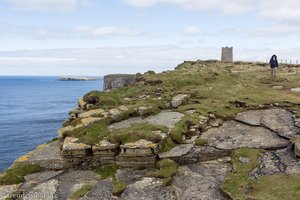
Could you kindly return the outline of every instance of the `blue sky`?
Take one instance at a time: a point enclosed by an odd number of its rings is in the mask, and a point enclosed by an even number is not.
[[[280,60],[300,60],[300,2],[295,0],[246,0],[242,1],[236,0],[79,0],[0,0],[0,75],[104,75],[110,73],[130,73],[143,72],[149,69],[160,71],[172,69],[178,64],[185,60],[210,59],[220,59],[220,50],[222,46],[234,46],[234,60],[266,61],[273,53],[277,54]]]

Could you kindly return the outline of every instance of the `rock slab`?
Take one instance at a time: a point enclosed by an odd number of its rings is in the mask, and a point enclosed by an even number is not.
[[[288,141],[280,137],[275,133],[268,129],[261,127],[257,127],[249,126],[245,124],[233,120],[226,122],[222,126],[218,128],[214,128],[210,129],[200,137],[208,141],[208,145],[213,146],[219,149],[224,149],[226,150],[242,148],[252,148],[271,149],[275,149],[287,147],[289,143]]]
[[[248,112],[240,113],[236,116],[236,120],[247,124],[253,126],[264,126],[277,133],[281,136],[290,139],[296,136],[296,135],[300,130],[299,128],[295,126],[294,118],[292,113],[286,110],[278,108],[273,108],[275,109],[247,111]]]

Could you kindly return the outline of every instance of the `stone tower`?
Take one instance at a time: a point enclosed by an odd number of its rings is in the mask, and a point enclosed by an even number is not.
[[[221,61],[233,62],[233,47],[222,47],[222,52]]]

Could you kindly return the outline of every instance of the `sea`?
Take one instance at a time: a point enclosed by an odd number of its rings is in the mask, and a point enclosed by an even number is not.
[[[34,150],[36,146],[49,141],[57,136],[57,130],[61,128],[62,124],[67,117],[69,111],[77,106],[77,100],[91,90],[103,90],[103,79],[96,81],[59,81],[59,77],[32,77],[28,76],[24,77],[18,76],[0,76],[0,173],[13,164],[14,160],[30,151]]]

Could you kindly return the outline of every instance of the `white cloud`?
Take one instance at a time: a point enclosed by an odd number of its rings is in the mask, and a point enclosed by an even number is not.
[[[227,15],[233,15],[247,12],[252,11],[261,16],[265,18],[284,20],[293,20],[300,21],[300,0],[284,0],[286,1],[278,0],[242,0],[244,1],[238,0],[142,0],[119,0],[125,3],[133,6],[144,7],[148,7],[161,4],[169,5],[173,5],[181,7],[185,9],[199,11],[217,11],[222,14]]]
[[[16,72],[20,75],[26,75],[30,74],[35,75],[47,75],[51,74],[62,75],[103,75],[111,73],[131,73],[144,72],[148,70],[154,70],[158,72],[166,70],[170,70],[185,60],[212,59],[220,59],[222,49],[213,47],[196,47],[184,48],[177,46],[144,46],[136,47],[132,47],[106,48],[85,48],[63,49],[36,50],[34,51],[12,51],[0,52],[0,60],[1,66],[0,71],[0,75],[15,75]],[[279,59],[286,59],[295,61],[300,53],[300,48],[279,48],[275,50],[272,48],[258,48],[254,49],[248,48],[234,48],[234,60],[263,61],[268,60],[270,55],[276,53]]]
[[[115,36],[136,36],[141,34],[142,33],[138,31],[133,29],[117,27],[109,26],[102,26],[98,27],[88,26],[79,26],[81,27],[77,27],[75,30],[78,34],[79,32],[81,36],[88,37],[96,37]]]
[[[280,24],[271,25],[267,27],[262,27],[255,30],[250,31],[249,34],[250,36],[259,37],[264,37],[268,38],[273,37],[286,37],[294,35],[299,35],[300,33],[300,27],[298,26],[291,25],[282,23],[278,23]]]
[[[220,49],[210,48],[183,48],[176,46],[133,46],[135,47],[103,48],[87,48],[65,49],[36,50],[32,51],[12,51],[0,52],[0,60],[1,66],[0,71],[0,75],[14,75],[16,72],[26,74],[38,75],[43,74],[47,75],[51,74],[68,75],[103,75],[111,73],[131,73],[144,72],[148,70],[154,70],[158,72],[172,69],[185,60],[194,60],[201,59],[218,58],[220,53]]]
[[[221,12],[222,14],[231,15],[240,13],[248,11],[252,9],[255,4],[253,5],[257,0],[246,0],[242,1],[238,0],[147,0],[143,1],[139,0],[120,0],[123,2],[133,6],[144,7],[148,7],[153,6],[159,4],[167,4],[179,6],[184,8],[185,9],[189,10],[202,11],[217,10]]]
[[[54,12],[68,12],[73,11],[77,9],[81,6],[83,6],[90,5],[92,1],[90,0],[4,0],[11,5],[12,9],[19,11],[38,12],[43,12],[47,11]]]
[[[200,33],[200,29],[196,26],[189,26],[185,28],[184,31],[185,34],[193,35],[198,34]]]
[[[286,1],[278,0],[274,0],[270,1],[266,0],[262,0],[264,1],[261,1],[259,13],[260,15],[261,16],[266,18],[275,19],[286,21],[300,21],[300,1],[296,0],[284,0]]]
[[[11,36],[25,37],[32,39],[64,39],[79,38],[79,37],[91,39],[97,39],[103,37],[129,37],[143,35],[144,33],[140,31],[130,28],[123,27],[103,26],[96,27],[90,26],[81,26],[74,28],[43,26],[28,26],[30,27],[16,25],[4,24],[0,24],[0,37],[6,37],[11,38]]]

